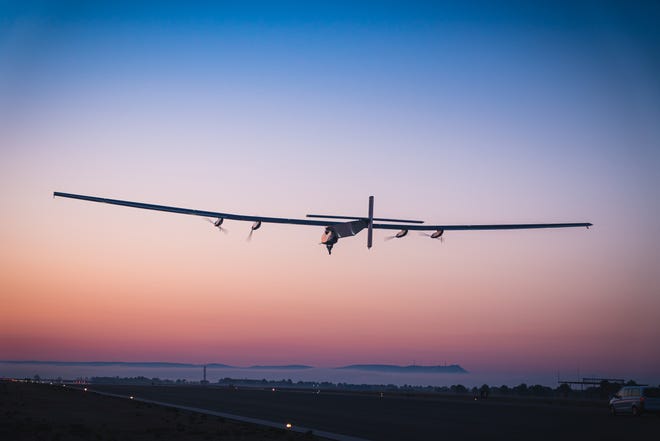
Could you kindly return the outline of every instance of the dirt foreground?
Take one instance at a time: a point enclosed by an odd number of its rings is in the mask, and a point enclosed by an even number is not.
[[[241,440],[245,441],[260,440],[322,440],[312,435],[237,422],[218,417],[94,394],[59,385],[55,385],[0,381],[0,440],[14,441],[33,440],[63,441],[76,440],[120,441],[127,440],[145,441],[150,440],[168,441],[173,440]]]

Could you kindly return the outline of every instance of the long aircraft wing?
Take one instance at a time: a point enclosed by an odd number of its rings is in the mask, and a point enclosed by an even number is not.
[[[343,223],[336,220],[319,220],[269,217],[216,212],[151,204],[67,193],[59,192],[54,192],[53,196],[110,204],[143,209],[176,213],[189,215],[245,221],[301,225],[320,226],[324,227],[330,225]],[[412,221],[404,221],[415,224],[402,224],[392,223],[385,224],[373,223],[373,229],[426,231],[477,230],[504,230],[527,229],[585,227],[591,227],[592,223],[554,223],[532,224],[504,224],[482,225],[419,225],[421,221]],[[339,216],[317,216],[333,219],[346,219],[350,217]],[[354,220],[368,220],[367,218],[351,217]]]
[[[583,227],[591,227],[592,223],[545,223],[543,224],[495,224],[489,225],[485,224],[465,225],[416,225],[394,224],[373,224],[374,229],[423,231],[440,230],[448,231],[452,230],[456,231],[467,230],[506,230],[529,229],[560,228]]]
[[[297,219],[243,215],[208,211],[174,207],[120,200],[58,192],[54,192],[54,196],[109,204],[159,211],[206,217],[218,218],[234,220],[259,222],[319,226],[328,226],[328,221],[322,221],[303,219]]]

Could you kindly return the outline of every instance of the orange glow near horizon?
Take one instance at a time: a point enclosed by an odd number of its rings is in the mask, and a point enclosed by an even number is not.
[[[252,244],[220,234],[184,217],[176,241],[139,226],[144,222],[153,226],[154,219],[132,219],[122,228],[141,230],[141,237],[125,238],[116,222],[101,235],[88,231],[75,233],[85,242],[71,242],[71,233],[58,233],[59,225],[40,238],[49,241],[36,255],[30,245],[3,262],[3,318],[0,328],[2,359],[19,359],[220,362],[234,365],[303,363],[326,367],[362,362],[437,364],[458,363],[469,369],[570,369],[583,363],[585,347],[591,360],[623,369],[612,345],[624,344],[629,337],[603,327],[603,322],[625,311],[643,316],[644,312],[633,305],[624,309],[607,301],[627,281],[609,278],[605,284],[594,281],[594,271],[602,271],[597,260],[577,267],[589,245],[574,246],[567,256],[537,255],[523,247],[525,241],[541,246],[543,241],[564,242],[557,252],[575,242],[594,242],[590,232],[574,231],[523,233],[523,238],[455,235],[443,243],[415,239],[394,244],[378,242],[375,249],[366,251],[361,236],[341,241],[339,251],[329,257],[321,249],[302,247],[294,226],[285,239],[296,244],[296,253],[276,253],[277,264],[260,254],[283,237],[266,232]],[[54,200],[55,210],[92,211],[100,207]],[[655,326],[641,323],[634,336],[640,342],[657,337]],[[627,350],[652,361],[645,345],[627,344]],[[117,208],[116,218],[144,217],[136,211]],[[524,265],[532,257],[537,262],[523,274],[506,270]],[[108,213],[99,213],[91,222],[100,225]],[[492,244],[507,243],[507,254]],[[236,229],[244,224],[233,222],[227,228]],[[155,215],[156,220],[168,222],[167,216]],[[597,296],[587,293],[597,285]],[[199,249],[187,255],[183,248]],[[429,252],[437,253],[437,258],[429,260]],[[399,268],[384,273],[380,268]]]

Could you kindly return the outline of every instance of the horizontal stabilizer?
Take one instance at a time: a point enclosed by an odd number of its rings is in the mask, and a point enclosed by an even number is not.
[[[368,218],[357,216],[353,217],[349,216],[327,215],[309,214],[305,217],[314,218],[339,219],[362,220],[368,220]],[[415,220],[403,220],[399,219],[377,218],[373,218],[373,221],[392,222],[410,223],[419,224],[423,224],[425,221]]]

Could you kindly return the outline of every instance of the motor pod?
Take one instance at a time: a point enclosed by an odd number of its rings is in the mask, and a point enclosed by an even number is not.
[[[407,229],[403,229],[396,233],[395,238],[400,238],[404,237],[408,234],[408,230]]]
[[[436,239],[441,238],[444,232],[444,230],[438,230],[436,231],[429,236],[433,239]]]

